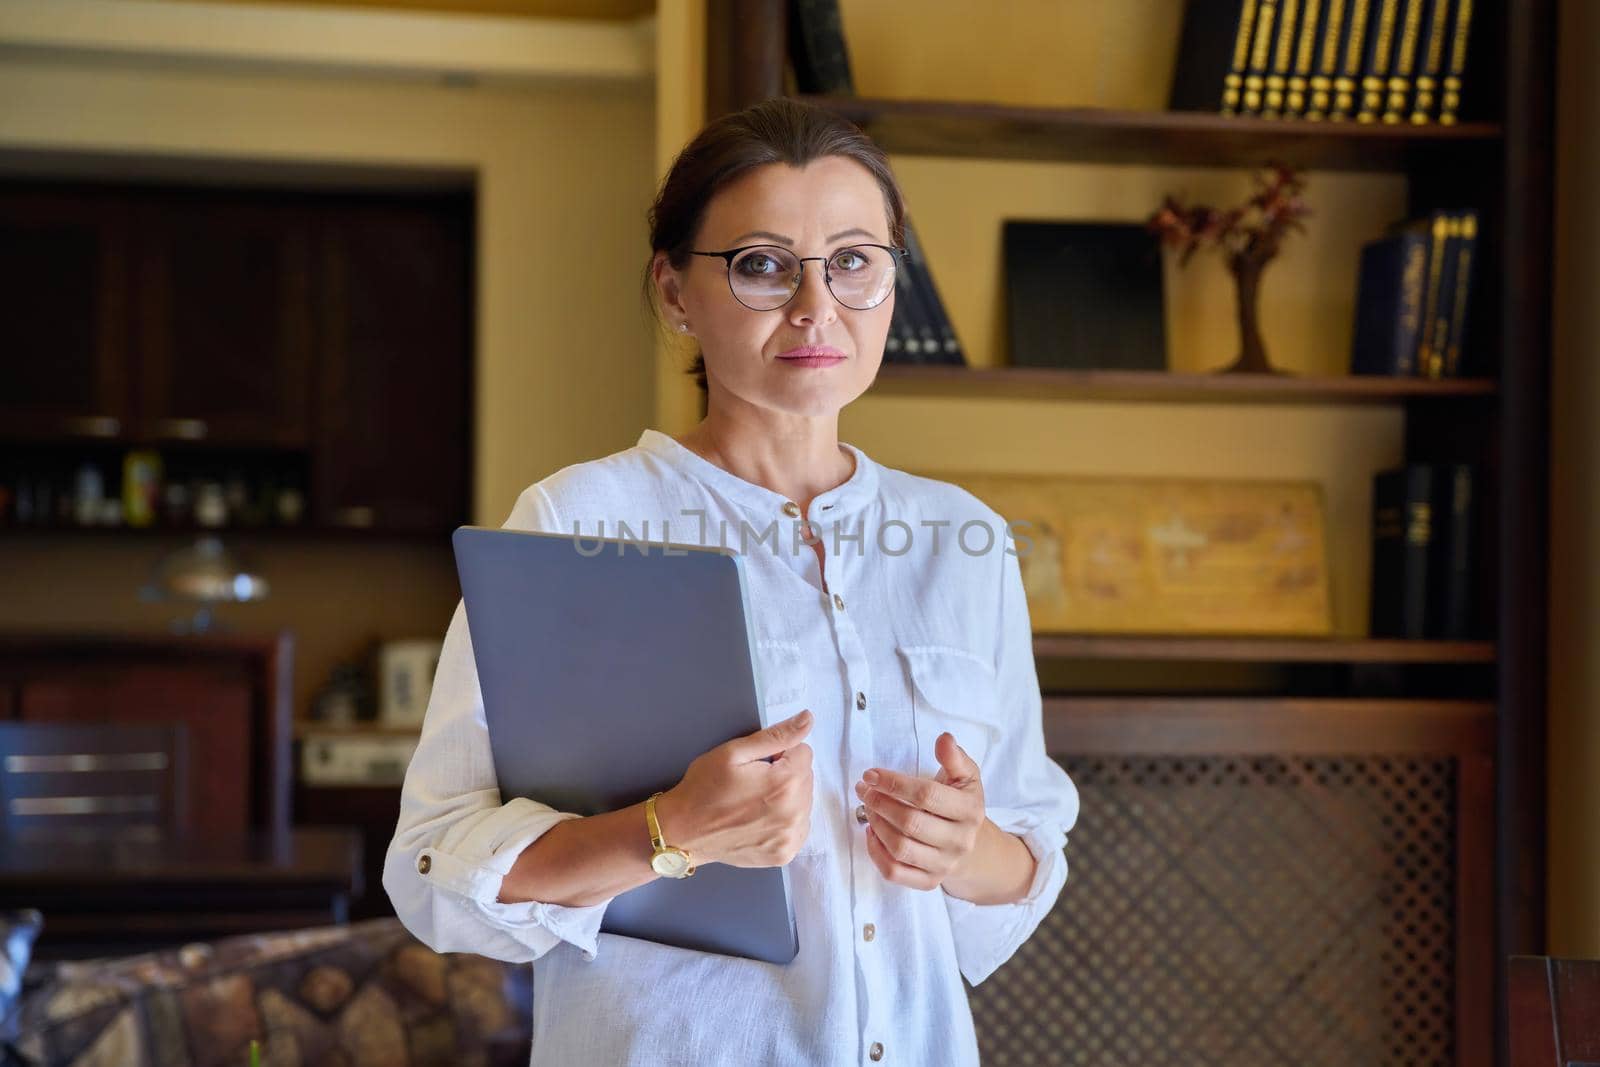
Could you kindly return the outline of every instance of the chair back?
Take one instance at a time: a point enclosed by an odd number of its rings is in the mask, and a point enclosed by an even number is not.
[[[0,834],[13,838],[57,839],[112,831],[150,837],[183,832],[187,827],[185,786],[187,755],[187,728],[181,724],[68,723],[12,721],[0,723]]]

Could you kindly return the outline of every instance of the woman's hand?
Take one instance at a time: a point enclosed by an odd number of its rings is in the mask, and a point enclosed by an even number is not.
[[[716,861],[743,868],[781,866],[790,862],[809,836],[813,794],[812,749],[803,742],[813,723],[809,709],[797,715],[709,750],[691,763],[681,782],[656,800],[657,814],[666,843],[687,850],[696,866]],[[777,755],[769,764],[764,757]]]
[[[934,746],[941,768],[932,780],[880,769],[866,771],[865,782],[855,786],[868,812],[867,853],[887,881],[923,890],[933,890],[959,871],[975,849],[987,818],[979,767],[948,733],[941,733]]]

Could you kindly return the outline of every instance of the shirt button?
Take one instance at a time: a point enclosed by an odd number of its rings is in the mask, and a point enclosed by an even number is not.
[[[869,1054],[869,1058],[875,1062],[883,1060],[884,1051],[884,1047],[881,1042],[874,1042],[870,1047]]]
[[[418,859],[418,871],[424,875],[428,874],[431,868],[431,857],[424,855]]]
[[[844,600],[839,594],[835,593],[832,598],[835,606],[840,611],[844,610],[845,606]]]
[[[872,923],[866,923],[863,928],[863,937],[864,941],[870,942],[874,940],[875,934],[875,925]]]
[[[857,806],[855,810],[855,817],[858,823],[864,824],[868,822],[868,814],[864,804]]]
[[[791,517],[798,517],[801,512],[798,504],[792,501],[786,501],[782,507],[782,511],[787,515]]]
[[[858,691],[856,695],[856,706],[858,710],[865,710],[867,706],[867,700],[864,693]]]

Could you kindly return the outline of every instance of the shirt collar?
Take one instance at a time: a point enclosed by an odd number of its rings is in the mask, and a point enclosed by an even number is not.
[[[645,428],[636,444],[668,462],[691,478],[706,485],[725,498],[760,516],[784,518],[783,506],[790,501],[781,494],[766,487],[745,480],[718,466],[683,445],[671,436],[651,428]],[[810,506],[809,517],[814,523],[830,517],[835,518],[858,510],[876,497],[878,476],[875,463],[855,445],[839,442],[855,458],[855,470],[845,482],[815,496]]]

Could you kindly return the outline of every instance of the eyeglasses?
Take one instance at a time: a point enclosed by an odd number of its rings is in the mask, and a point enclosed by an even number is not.
[[[856,310],[868,310],[880,304],[893,291],[897,262],[908,250],[871,243],[844,247],[827,256],[801,257],[781,246],[754,245],[723,251],[691,251],[693,255],[723,258],[727,264],[727,276],[731,292],[742,305],[757,311],[775,310],[786,305],[800,288],[805,261],[821,260],[825,285],[841,305]]]

